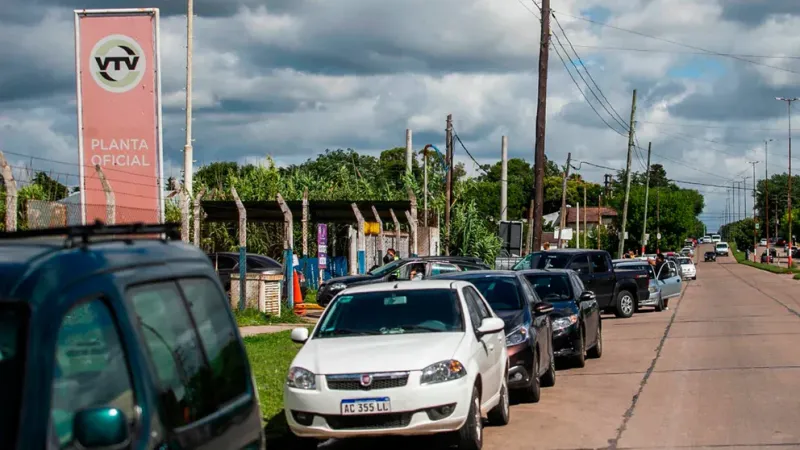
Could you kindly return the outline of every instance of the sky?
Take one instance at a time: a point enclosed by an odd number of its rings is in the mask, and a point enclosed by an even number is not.
[[[377,155],[381,150],[405,145],[405,129],[412,129],[417,150],[430,143],[443,148],[446,114],[453,114],[454,127],[470,154],[482,165],[499,160],[501,136],[509,136],[509,156],[532,160],[536,117],[539,29],[538,9],[532,0],[336,0],[195,0],[194,63],[194,151],[197,165],[223,160],[255,163],[270,155],[279,166],[302,162],[327,149],[348,148]],[[753,160],[758,180],[765,176],[765,140],[770,139],[768,172],[785,172],[788,164],[788,117],[786,104],[774,98],[800,96],[800,7],[795,0],[553,0],[554,16],[547,99],[546,155],[564,165],[568,151],[583,178],[602,183],[604,173],[625,167],[632,91],[636,90],[634,171],[646,166],[646,147],[652,142],[652,163],[663,164],[671,179],[726,187],[743,177],[752,190]],[[110,6],[102,0],[4,0],[0,18],[0,144],[13,166],[52,171],[62,183],[77,185],[78,166],[73,9]],[[129,0],[119,7],[160,7],[165,176],[180,176],[185,123],[186,3],[175,0]],[[710,231],[719,226],[728,196],[724,188],[678,183],[701,191],[706,199],[704,219]],[[473,175],[477,166],[459,145],[455,154]]]

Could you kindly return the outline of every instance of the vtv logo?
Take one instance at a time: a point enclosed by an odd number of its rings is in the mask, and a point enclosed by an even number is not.
[[[135,40],[127,36],[121,35],[110,35],[97,42],[90,55],[90,67],[93,78],[101,88],[113,93],[124,93],[136,87],[143,77],[146,67],[146,60],[143,50]]]

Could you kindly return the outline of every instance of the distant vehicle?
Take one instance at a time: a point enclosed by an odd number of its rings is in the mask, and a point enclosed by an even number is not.
[[[761,239],[758,246],[765,247],[768,245],[767,239]]]
[[[696,280],[697,278],[696,268],[691,258],[685,257],[679,257],[678,261],[680,265],[681,276],[685,279],[689,279]]]
[[[715,251],[706,251],[704,255],[704,261],[706,262],[710,262],[708,261],[714,262],[716,261],[716,257],[717,255]]]
[[[712,239],[710,235],[708,235],[703,237],[700,239],[701,244],[705,244],[712,243]]]
[[[688,247],[693,248],[696,246],[697,242],[696,240],[689,238],[691,239],[686,239],[684,242],[684,247]]]
[[[466,281],[425,280],[370,284],[346,289],[335,297],[310,335],[307,327],[296,328],[291,333],[292,341],[303,345],[290,365],[284,387],[284,410],[289,429],[301,439],[290,448],[295,450],[316,449],[321,440],[367,436],[413,435],[451,433],[461,449],[479,450],[483,442],[483,416],[493,425],[507,425],[510,419],[509,366],[505,325],[473,285]],[[537,316],[547,316],[553,306],[539,302],[531,312]]]
[[[479,258],[456,256],[428,256],[426,257],[418,257],[404,258],[393,261],[388,264],[374,268],[365,274],[346,276],[333,278],[321,284],[317,296],[317,302],[319,306],[325,306],[340,292],[349,287],[391,281],[406,281],[411,280],[411,274],[415,271],[422,274],[422,280],[444,273],[457,272],[473,270],[487,270],[491,268]]]
[[[686,256],[694,256],[694,252],[692,247],[683,247],[685,248],[681,249],[680,254]]]
[[[469,282],[478,289],[498,317],[504,319],[509,362],[509,389],[518,393],[528,402],[538,402],[540,395],[540,386],[549,387],[555,383],[555,356],[558,349],[554,348],[554,343],[558,342],[557,331],[558,319],[554,317],[563,306],[550,301],[554,298],[546,300],[534,290],[520,271],[471,271],[444,274],[432,278]],[[551,320],[544,314],[536,314],[531,312],[543,302],[552,305]]]
[[[775,244],[773,244],[777,247],[782,247],[786,245],[786,240],[783,238],[779,237],[775,240]]]
[[[553,322],[553,344],[556,357],[569,360],[575,367],[584,367],[586,357],[599,359],[602,355],[602,326],[599,307],[594,293],[586,290],[581,280],[574,271],[561,269],[539,269],[520,271],[542,300],[552,304],[555,309],[550,315]]]
[[[231,276],[234,274],[239,274],[239,254],[232,252],[217,252],[206,254],[217,272],[227,294],[230,295],[231,283]],[[283,264],[269,257],[253,253],[247,253],[246,258],[247,274],[260,274],[283,275]],[[301,294],[305,297],[307,290],[307,283],[303,274],[299,273],[300,278],[299,283],[301,287]],[[284,286],[283,293],[288,292]]]
[[[634,314],[638,300],[649,297],[647,273],[626,271],[620,274],[616,273],[612,265],[610,255],[607,251],[599,250],[569,249],[532,252],[514,266],[514,270],[537,269],[572,269],[577,273],[587,289],[595,293],[599,306],[603,311],[612,312],[619,318],[629,318]]]
[[[178,447],[229,450],[264,448],[266,444],[258,395],[245,349],[219,279],[207,257],[197,247],[180,242],[180,229],[167,225],[94,225],[0,234],[0,366],[0,383],[4,393],[0,408],[0,449],[162,449]]]
[[[715,243],[714,244],[718,243],[722,241],[721,237],[719,234],[715,234],[711,236],[711,243]]]
[[[718,256],[729,256],[729,248],[728,243],[724,242],[718,242],[715,246],[715,251]]]
[[[769,249],[769,251],[765,251],[761,254],[760,258],[760,262],[763,263],[773,263],[775,259],[777,253],[775,249]]]

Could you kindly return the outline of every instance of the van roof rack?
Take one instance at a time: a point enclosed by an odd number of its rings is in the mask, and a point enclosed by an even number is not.
[[[81,243],[86,245],[92,237],[110,236],[161,235],[163,240],[180,240],[180,223],[149,224],[143,223],[136,223],[116,225],[107,225],[99,220],[91,225],[84,225],[26,230],[11,232],[0,232],[0,240],[4,240],[49,237],[66,237],[65,245],[70,246],[74,245],[76,239],[80,239]]]

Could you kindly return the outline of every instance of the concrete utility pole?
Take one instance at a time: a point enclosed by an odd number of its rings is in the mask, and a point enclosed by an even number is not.
[[[413,149],[412,138],[412,129],[406,129],[406,175],[410,175],[412,172]]]
[[[447,256],[450,252],[451,209],[453,181],[453,139],[452,114],[448,114],[446,121],[446,162],[447,168],[446,185],[445,224],[445,233],[446,239],[445,244],[442,248]]]
[[[642,236],[642,247],[641,254],[644,255],[646,250],[646,237],[648,205],[649,195],[650,171],[651,151],[652,144],[650,141],[648,144],[647,168],[646,181],[646,193],[645,197],[644,218]]]
[[[571,153],[568,153],[567,160],[562,182],[562,197],[560,213],[560,225],[558,235],[557,249],[562,247],[562,232],[566,224],[566,197],[567,187],[570,165],[571,157]]]
[[[187,51],[186,62],[186,95],[185,106],[186,112],[184,159],[184,186],[186,190],[191,196],[193,193],[193,156],[192,133],[192,88],[193,44],[193,24],[194,10],[193,6],[194,0],[188,0],[187,7]]]
[[[791,161],[792,157],[791,150],[792,139],[791,116],[791,106],[792,102],[800,100],[800,98],[790,98],[776,97],[777,100],[786,102],[788,111],[788,157],[789,161],[788,166],[788,193],[787,197],[788,219],[788,234],[787,238],[789,241],[788,267],[792,268],[792,251],[791,251],[793,244],[792,225],[793,221],[792,214],[792,182]]]
[[[601,239],[600,232],[602,224],[602,194],[598,194],[598,226],[596,234],[597,245],[597,249],[600,250],[601,248]]]
[[[754,248],[753,257],[753,261],[756,262],[756,253],[755,249],[757,248],[757,237],[756,206],[756,176],[755,167],[758,161],[749,162],[753,167],[753,192],[752,190],[753,196],[753,216],[754,224],[753,233],[754,231],[753,238],[754,238],[753,242]]]
[[[428,150],[430,147],[430,145],[426,145],[423,150],[423,193],[424,225],[427,229],[428,225]],[[430,248],[429,253],[430,255]]]
[[[588,221],[587,212],[588,208],[587,197],[587,191],[586,184],[584,181],[583,185],[584,201],[584,248],[588,248]]]
[[[528,251],[538,250],[542,245],[543,196],[544,184],[545,150],[546,106],[549,53],[550,33],[550,0],[542,0],[541,7],[541,21],[540,44],[538,78],[538,100],[536,120],[535,143],[534,174],[533,219],[529,225],[529,231],[533,236],[533,248]]]
[[[629,130],[628,148],[626,170],[626,186],[623,210],[623,216],[621,226],[621,230],[619,238],[618,254],[618,258],[622,258],[625,244],[625,237],[627,221],[628,207],[630,195],[631,177],[632,153],[634,146],[634,137],[636,101],[636,95],[637,91],[633,89],[632,104],[630,119]]]
[[[657,252],[660,253],[660,189],[656,188],[657,198]]]
[[[500,219],[502,221],[507,221],[507,200],[508,178],[508,159],[507,136],[502,136],[501,141],[501,178]]]
[[[768,242],[767,248],[769,248],[769,195],[768,186],[769,182],[768,169],[768,143],[774,140],[773,139],[765,140],[765,192],[764,196],[765,208],[765,213],[764,215],[765,219],[764,224],[767,242]]]

